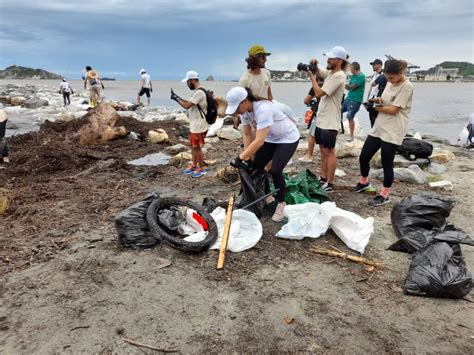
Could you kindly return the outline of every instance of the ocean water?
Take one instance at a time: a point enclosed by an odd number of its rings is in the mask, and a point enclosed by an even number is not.
[[[435,82],[425,83],[413,82],[414,92],[412,110],[410,116],[409,129],[413,129],[425,134],[432,134],[444,137],[454,142],[460,132],[467,122],[468,115],[474,111],[474,83],[464,82],[449,83],[445,82]],[[275,99],[290,106],[298,116],[303,116],[306,110],[303,100],[310,88],[310,82],[273,82],[272,86],[273,94]],[[152,106],[164,106],[172,108],[180,108],[177,104],[169,99],[170,88],[173,88],[176,93],[184,98],[190,97],[191,93],[186,84],[179,81],[153,81]],[[105,81],[104,95],[118,101],[125,101],[134,102],[141,83],[137,81]],[[59,88],[59,81],[47,80],[0,80],[0,85],[9,83],[19,85],[35,85],[41,87]],[[229,81],[202,82],[206,88],[213,90],[216,95],[225,96],[228,90],[237,84],[237,82]],[[370,128],[368,114],[362,106],[357,116],[364,131],[368,132]],[[70,81],[74,90],[78,92],[82,89],[82,81]]]

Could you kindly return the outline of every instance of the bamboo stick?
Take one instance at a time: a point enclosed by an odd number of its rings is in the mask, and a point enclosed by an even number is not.
[[[384,266],[382,262],[369,260],[363,257],[356,256],[350,255],[341,251],[339,251],[323,248],[315,247],[311,247],[310,250],[318,254],[342,258],[356,263],[363,264],[379,268],[383,268]]]
[[[230,233],[230,229],[234,204],[234,194],[232,194],[229,198],[227,210],[226,218],[221,246],[218,259],[217,269],[220,270],[224,267],[225,259],[225,254],[227,249],[229,233]]]

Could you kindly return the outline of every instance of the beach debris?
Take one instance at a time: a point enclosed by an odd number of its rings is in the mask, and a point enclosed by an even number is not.
[[[140,347],[149,349],[160,352],[167,353],[176,353],[180,351],[175,349],[170,349],[160,348],[153,346],[141,343],[124,337],[121,337],[122,340],[128,344]]]
[[[188,147],[183,144],[176,144],[165,148],[164,152],[168,153],[169,154],[176,154],[187,151],[188,149]]]
[[[81,127],[78,132],[80,145],[88,145],[102,143],[119,138],[125,137],[127,133],[126,128],[122,126],[118,127],[114,127],[119,117],[116,111],[109,103],[100,103],[95,109],[91,110],[88,123]]]
[[[284,320],[287,325],[289,325],[293,323],[294,323],[295,320],[296,319],[287,315],[285,315]]]
[[[383,263],[380,261],[371,260],[364,257],[361,257],[348,254],[332,246],[331,245],[331,249],[316,247],[311,247],[310,250],[315,253],[322,255],[326,255],[328,256],[341,258],[353,262],[366,265],[371,266],[375,268],[380,268],[380,269],[384,267]]]
[[[442,164],[448,163],[450,161],[455,159],[455,155],[451,151],[445,150],[435,150],[431,156],[430,155],[430,159],[439,163]]]
[[[430,187],[436,189],[442,189],[447,190],[449,191],[453,189],[453,185],[451,181],[447,180],[440,180],[442,181],[430,182],[429,185]]]
[[[187,152],[181,152],[171,158],[169,164],[174,166],[177,167],[181,167],[186,162],[192,160],[192,154]]]
[[[11,203],[11,194],[10,190],[4,188],[0,188],[0,215],[6,212],[8,209]]]
[[[337,158],[355,157],[359,157],[361,151],[363,146],[364,142],[359,140],[353,140],[355,141],[345,143],[341,146],[337,148],[336,153]]]
[[[131,131],[131,132],[128,133],[127,138],[127,139],[135,141],[139,141],[141,140],[139,136],[136,132]]]
[[[239,180],[239,174],[238,169],[230,166],[229,166],[221,168],[217,171],[216,176],[218,178],[228,183],[233,183]]]
[[[22,96],[14,96],[16,97],[12,97],[10,100],[11,105],[16,106],[21,106],[25,104],[26,100],[26,98]]]
[[[232,193],[229,198],[226,216],[222,241],[218,258],[217,271],[223,269],[225,261],[225,254],[227,249],[230,230],[234,206],[234,201],[235,197],[233,193]]]
[[[229,140],[234,140],[241,139],[242,137],[241,133],[237,130],[235,129],[231,126],[224,126],[224,127],[218,130],[217,130],[216,134],[219,138]]]
[[[425,173],[421,169],[418,165],[413,164],[406,168],[394,168],[394,176],[395,180],[416,184],[423,184],[427,182],[427,177]],[[379,169],[371,172],[371,176],[380,180],[383,180],[383,169]]]
[[[45,106],[49,106],[49,104],[48,100],[44,99],[36,98],[30,98],[24,103],[24,107],[27,108],[32,109],[36,109]]]
[[[440,175],[446,172],[447,170],[448,169],[444,166],[440,164],[435,161],[434,161],[430,163],[427,169],[427,170],[430,174],[439,175]]]
[[[160,143],[167,142],[169,139],[169,137],[165,130],[160,128],[161,129],[154,130],[150,130],[148,133],[148,138],[149,142],[154,143]]]

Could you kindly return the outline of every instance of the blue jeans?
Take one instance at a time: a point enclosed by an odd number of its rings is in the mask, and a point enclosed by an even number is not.
[[[354,100],[345,99],[342,105],[342,113],[347,112],[347,116],[346,114],[347,119],[352,120],[354,119],[357,112],[359,111],[361,104],[360,102],[352,101]]]

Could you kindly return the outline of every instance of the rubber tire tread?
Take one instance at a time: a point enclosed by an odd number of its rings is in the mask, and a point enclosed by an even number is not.
[[[218,236],[218,232],[217,225],[211,215],[201,206],[192,202],[176,198],[159,198],[161,199],[154,200],[147,209],[146,218],[151,232],[159,239],[170,246],[178,250],[189,253],[198,253],[203,252],[209,249],[211,245],[215,242]],[[159,225],[157,217],[158,212],[162,209],[177,205],[188,207],[196,211],[207,223],[209,228],[206,238],[200,242],[189,242],[184,240],[179,237],[170,234]]]

